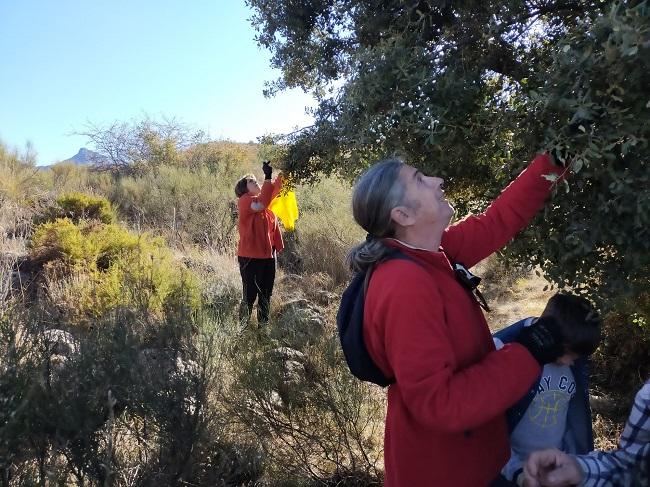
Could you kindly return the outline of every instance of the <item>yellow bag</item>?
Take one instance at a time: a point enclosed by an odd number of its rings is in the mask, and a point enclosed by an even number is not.
[[[290,191],[281,191],[270,203],[269,208],[281,221],[284,227],[288,231],[293,231],[295,228],[295,222],[299,215],[296,196],[294,191],[288,190]]]

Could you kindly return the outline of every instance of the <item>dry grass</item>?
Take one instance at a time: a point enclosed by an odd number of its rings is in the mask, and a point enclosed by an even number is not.
[[[13,259],[5,258],[0,258],[0,316],[2,316],[8,307],[8,301],[12,288],[12,274],[14,263]]]
[[[13,202],[0,198],[0,253],[18,255],[26,253],[26,245],[32,230],[31,220],[34,212],[28,208],[19,205]]]
[[[616,448],[618,443],[619,438],[624,426],[624,422],[606,417],[600,414],[595,414],[593,418],[594,440],[594,447],[598,450],[611,450]]]
[[[483,278],[480,288],[486,298],[491,309],[490,313],[485,313],[488,324],[492,332],[496,331],[523,318],[540,315],[549,299],[556,291],[548,289],[544,290],[548,283],[541,275],[537,275],[534,271],[511,270],[504,267],[494,256],[476,266],[473,272]]]
[[[10,299],[14,291],[14,277],[17,264],[21,256],[27,253],[27,240],[26,235],[31,232],[28,222],[18,206],[6,201],[0,205],[0,314],[8,308]]]
[[[187,262],[191,262],[190,266],[197,266],[192,269],[200,275],[211,274],[217,275],[220,280],[229,285],[239,286],[241,283],[241,279],[237,260],[237,256],[233,253],[222,253],[216,252],[210,249],[205,250],[198,248],[194,248],[191,252],[185,253],[176,253],[177,260],[184,260]]]

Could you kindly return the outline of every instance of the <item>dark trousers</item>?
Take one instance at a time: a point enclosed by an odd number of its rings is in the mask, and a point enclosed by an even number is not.
[[[249,321],[256,298],[258,302],[258,324],[264,324],[268,323],[270,306],[270,301],[273,289],[276,269],[276,258],[265,259],[238,257],[239,264],[243,287],[243,297],[242,308],[240,312],[240,320],[245,321]]]

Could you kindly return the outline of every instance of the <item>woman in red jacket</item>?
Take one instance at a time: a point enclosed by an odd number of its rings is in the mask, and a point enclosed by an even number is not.
[[[551,362],[562,354],[560,331],[551,324],[532,327],[525,337],[496,351],[487,324],[477,301],[456,279],[451,263],[461,263],[469,268],[502,247],[525,226],[542,206],[553,184],[543,176],[562,172],[546,155],[540,155],[481,215],[468,217],[449,227],[453,211],[442,190],[442,179],[425,175],[415,168],[396,160],[382,162],[369,169],[358,181],[353,194],[354,220],[368,232],[368,240],[351,251],[349,258],[352,270],[373,272],[365,296],[363,333],[365,344],[373,360],[386,376],[396,380],[388,389],[388,404],[385,431],[385,487],[483,487],[493,483],[509,456],[508,432],[504,412],[524,395],[541,372],[540,364]],[[410,259],[381,260],[395,249],[407,255]]]
[[[268,208],[271,201],[278,193],[282,186],[282,174],[272,181],[272,168],[267,160],[262,167],[265,177],[264,183],[261,187],[253,174],[245,176],[236,183],[235,192],[238,199],[238,227],[239,233],[238,258],[243,287],[243,299],[240,315],[241,322],[248,322],[256,299],[258,303],[258,324],[268,324],[271,297],[274,284],[277,252],[283,250],[283,241],[276,216]]]

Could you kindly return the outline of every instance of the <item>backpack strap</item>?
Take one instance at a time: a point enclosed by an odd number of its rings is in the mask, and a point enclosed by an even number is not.
[[[385,376],[372,359],[365,345],[363,334],[363,323],[366,292],[373,273],[378,265],[389,260],[399,259],[412,261],[419,265],[415,260],[399,251],[395,250],[386,256],[366,272],[356,274],[341,297],[341,302],[337,316],[337,327],[341,344],[348,367],[354,376],[364,381],[370,382],[385,387],[395,382],[394,378]]]
[[[379,265],[392,259],[408,260],[419,266],[425,268],[417,260],[397,249],[394,249],[364,273],[357,273],[341,296],[341,301],[337,315],[337,327],[341,344],[346,361],[352,374],[361,380],[373,383],[385,387],[395,382],[395,377],[386,377],[372,359],[365,345],[363,334],[363,327],[365,298],[373,273]],[[471,294],[476,297],[473,292],[481,279],[472,274],[463,266],[454,264],[454,270],[458,281]],[[479,299],[479,304],[488,306]]]

